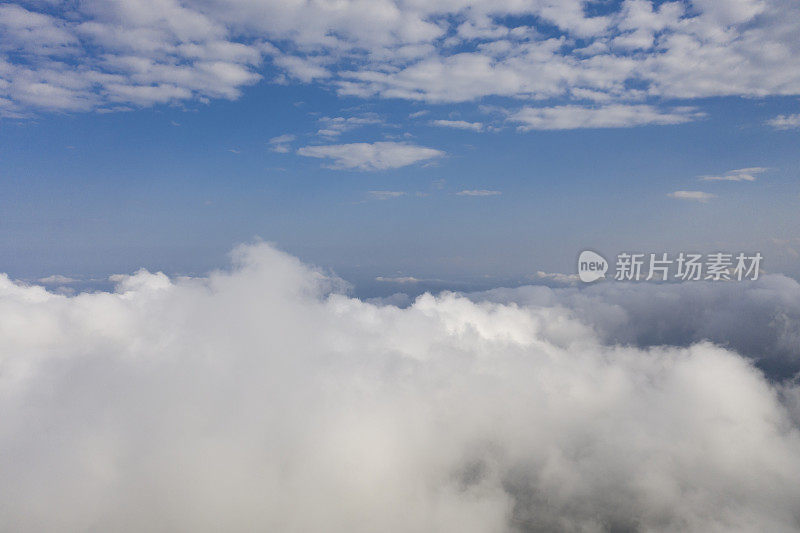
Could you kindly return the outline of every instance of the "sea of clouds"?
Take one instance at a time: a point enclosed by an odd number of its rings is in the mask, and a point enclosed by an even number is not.
[[[424,294],[404,308],[347,297],[341,282],[264,243],[236,248],[232,268],[201,279],[174,279],[145,271],[117,278],[116,291],[60,295],[0,276],[0,531],[139,531],[422,532],[635,531],[798,531],[800,520],[800,389],[791,378],[800,366],[800,284],[787,278],[772,275],[751,283],[632,286],[607,282],[587,289],[526,287],[471,294]]]

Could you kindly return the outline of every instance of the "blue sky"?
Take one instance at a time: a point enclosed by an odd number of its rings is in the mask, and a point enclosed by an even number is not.
[[[778,2],[610,3],[565,2],[556,8],[470,3],[432,10],[411,2],[374,2],[374,12],[348,4],[365,24],[324,13],[295,12],[281,3],[163,2],[147,7],[126,2],[43,5],[37,2],[0,4],[0,111],[0,269],[17,278],[34,279],[56,273],[82,279],[145,268],[176,274],[199,274],[223,265],[233,244],[261,238],[374,292],[406,289],[411,277],[424,284],[477,287],[530,282],[537,271],[571,273],[579,251],[588,247],[612,255],[620,251],[762,251],[765,269],[800,277],[799,152],[800,72],[792,30],[800,26],[797,7]],[[371,26],[377,20],[388,26],[386,37]]]

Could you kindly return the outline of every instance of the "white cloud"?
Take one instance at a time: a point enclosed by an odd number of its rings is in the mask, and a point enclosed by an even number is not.
[[[7,84],[0,83],[0,95],[13,102],[16,110],[37,109],[77,111],[92,109],[109,109],[118,104],[145,106],[182,100],[216,98],[238,98],[242,87],[253,84],[262,77],[255,71],[262,58],[262,52],[251,43],[234,42],[228,38],[229,29],[220,21],[171,0],[152,0],[149,6],[123,1],[108,3],[88,1],[77,3],[74,10],[67,6],[56,6],[48,10],[48,14],[38,12],[34,7],[0,6],[0,76]]]
[[[422,281],[414,277],[407,276],[403,277],[387,277],[379,276],[374,279],[380,282],[397,283],[404,284],[416,284]]]
[[[271,138],[268,142],[271,144],[287,144],[293,142],[296,138],[296,136],[292,134],[285,134]]]
[[[29,11],[19,5],[9,4],[2,4],[0,8],[0,26],[3,30],[3,48],[10,47],[12,42],[19,50],[33,54],[45,56],[55,56],[68,55],[74,51],[79,42],[75,35],[70,32],[64,21],[46,14]]]
[[[297,153],[302,156],[327,159],[333,159],[332,168],[339,169],[379,170],[394,169],[443,156],[444,152],[435,149],[398,142],[375,142],[373,143],[357,143],[316,146],[306,146],[298,149]]]
[[[475,303],[485,301],[529,307],[554,306],[566,309],[581,321],[589,324],[605,343],[631,345],[646,348],[668,345],[686,346],[705,340],[724,345],[747,357],[776,380],[792,379],[800,370],[800,354],[796,350],[800,337],[800,283],[782,275],[766,274],[754,283],[730,283],[702,282],[659,284],[602,283],[568,288],[547,288],[538,286],[539,281],[547,281],[548,275],[535,277],[538,285],[513,289],[495,289],[470,295]],[[776,244],[799,244],[800,239],[789,239]]]
[[[800,76],[784,74],[786,65],[794,62],[795,43],[791,39],[800,24],[800,10],[796,4],[779,0],[764,2],[747,0],[741,3],[753,8],[738,10],[736,16],[725,16],[711,2],[667,3],[654,10],[650,2],[624,2],[621,10],[610,17],[586,17],[583,3],[571,3],[570,15],[553,18],[560,31],[559,38],[536,36],[534,28],[504,28],[495,23],[480,38],[488,41],[450,53],[442,51],[439,55],[384,72],[377,69],[346,72],[339,88],[347,94],[369,94],[429,101],[468,101],[489,95],[543,98],[572,95],[574,91],[595,95],[600,99],[635,99],[644,94],[660,97],[696,98],[705,96],[738,95],[797,94],[800,89]],[[576,36],[587,37],[590,44],[579,49],[569,46]],[[542,3],[530,6],[531,14],[543,16],[547,9]],[[452,44],[469,43],[471,36],[463,35]],[[626,86],[630,80],[646,90]],[[482,16],[478,8],[471,18],[477,20]]]
[[[289,76],[302,82],[308,83],[318,79],[322,79],[330,77],[331,73],[325,68],[312,59],[305,58],[278,53],[273,56],[274,64],[284,69]]]
[[[368,113],[360,116],[342,117],[323,117],[318,120],[322,128],[316,134],[326,137],[335,137],[347,132],[364,126],[382,124],[383,120],[376,114],[372,113]]]
[[[292,134],[285,134],[271,138],[268,142],[272,151],[278,153],[287,153],[291,151],[291,147],[290,144],[296,140],[296,136]]]
[[[433,120],[428,123],[434,126],[458,129],[469,130],[479,132],[483,130],[484,126],[482,122],[470,122],[459,120]]]
[[[58,274],[54,274],[46,277],[40,278],[37,280],[38,282],[46,285],[63,284],[70,284],[79,281],[78,279]]]
[[[502,191],[493,190],[477,189],[472,190],[463,190],[456,193],[456,195],[463,196],[479,197],[494,196],[502,195]]]
[[[701,176],[700,179],[704,181],[755,181],[757,175],[765,172],[768,168],[760,167],[751,167],[747,168],[737,169],[729,171],[722,175],[711,175]]]
[[[788,115],[779,115],[766,121],[766,124],[776,129],[783,130],[795,129],[800,128],[800,114],[790,114]]]
[[[575,274],[554,273],[550,273],[542,271],[537,271],[535,275],[531,276],[534,280],[554,283],[558,285],[575,285],[579,280],[579,276]]]
[[[330,291],[338,282],[265,245],[237,249],[234,271],[211,273],[207,279],[174,280],[144,271],[120,278],[117,291],[62,296],[0,278],[0,392],[4,415],[0,417],[1,523],[19,531],[137,530],[226,531],[272,530],[349,532],[589,530],[792,531],[800,511],[800,438],[796,384],[773,385],[741,355],[708,343],[644,348],[603,343],[596,329],[552,297],[584,301],[583,316],[635,325],[642,315],[616,307],[612,295],[604,312],[602,292],[617,288],[610,283],[584,293],[529,287],[504,293],[521,299],[536,294],[552,299],[534,304],[493,302],[498,296],[423,295],[406,308],[371,304]],[[639,305],[658,319],[665,297],[642,294]],[[754,287],[753,306],[782,301],[782,293],[765,301],[764,284]],[[704,306],[714,322],[739,320],[719,307]],[[683,292],[704,292],[702,283]]]
[[[703,116],[692,108],[678,108],[667,111],[663,111],[649,105],[623,105],[611,104],[599,107],[587,107],[571,105],[541,108],[526,107],[510,115],[508,120],[520,124],[519,129],[523,131],[538,130],[561,130],[583,128],[613,128],[654,125],[681,124]]]
[[[628,0],[601,16],[592,16],[585,1],[543,2],[449,0],[445,2],[343,0],[335,3],[233,0],[210,0],[192,3],[165,0],[101,2],[86,0],[76,3],[4,5],[0,11],[0,108],[6,114],[21,114],[30,109],[85,110],[214,98],[237,98],[245,87],[259,81],[264,72],[280,71],[269,81],[319,83],[344,95],[375,96],[430,102],[471,102],[487,96],[529,99],[561,98],[574,107],[589,102],[622,105],[648,98],[654,100],[737,96],[800,95],[800,56],[796,36],[800,31],[800,5],[791,0],[700,0],[662,3],[657,6],[644,0]],[[793,124],[793,114],[773,119],[776,127]],[[678,123],[664,117],[646,123]]]
[[[374,190],[373,190],[368,192],[369,196],[373,199],[378,200],[388,200],[398,198],[406,195],[406,193],[401,191]]]
[[[668,193],[668,196],[677,199],[696,201],[704,203],[711,199],[716,197],[716,195],[710,193],[699,191],[690,191],[681,190]]]

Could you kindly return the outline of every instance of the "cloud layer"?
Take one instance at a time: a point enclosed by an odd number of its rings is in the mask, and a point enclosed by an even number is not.
[[[582,323],[590,325],[604,344],[622,344],[645,348],[660,346],[685,346],[704,341],[710,341],[726,347],[752,360],[774,380],[787,380],[800,374],[800,283],[781,275],[765,275],[755,283],[727,283],[703,282],[676,284],[635,283],[631,284],[603,283],[580,288],[568,287],[549,288],[538,286],[494,290],[469,295],[472,300],[535,307],[555,307],[567,310]],[[563,284],[574,284],[573,275],[538,273],[540,278],[560,279]]]
[[[311,2],[208,0],[188,3],[175,0],[42,2],[31,0],[0,6],[0,110],[11,117],[37,109],[66,111],[119,108],[215,98],[237,98],[243,89],[265,77],[274,82],[320,83],[343,95],[374,96],[431,102],[463,102],[493,96],[536,100],[561,99],[589,109],[606,105],[591,113],[570,106],[543,111],[545,128],[587,122],[594,128],[621,122],[670,124],[692,119],[691,113],[646,108],[645,100],[723,96],[800,95],[800,50],[796,36],[800,31],[800,6],[792,0],[702,0],[652,3],[646,0],[627,0],[599,15],[593,3],[583,0],[553,2],[505,0],[422,2],[418,0],[351,0]],[[782,129],[794,125],[792,116],[776,118],[773,125]],[[534,127],[543,119],[534,114]]]
[[[681,336],[679,346],[645,348],[610,344],[603,331],[623,331],[622,323],[650,322],[649,315],[622,315],[618,285],[558,294],[542,287],[474,295],[423,295],[407,308],[374,305],[340,294],[339,282],[264,244],[237,248],[232,271],[212,273],[207,279],[174,279],[144,271],[116,278],[117,291],[62,296],[0,278],[0,471],[0,527],[15,531],[254,531],[532,531],[536,530],[793,531],[800,525],[800,441],[797,388],[771,384],[749,361],[731,350]],[[798,287],[758,282],[737,305],[767,309],[796,306]],[[682,295],[683,301],[706,305],[705,321],[736,323],[735,311],[711,305],[724,302],[701,291],[701,296]],[[655,301],[639,299],[639,307],[674,315],[676,307],[668,296]],[[769,348],[770,329],[753,346]]]

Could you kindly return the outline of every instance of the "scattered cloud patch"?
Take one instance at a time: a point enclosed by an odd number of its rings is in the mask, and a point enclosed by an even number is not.
[[[333,160],[329,168],[340,169],[354,169],[368,171],[384,170],[398,168],[441,157],[445,155],[442,151],[435,149],[399,142],[375,142],[373,143],[357,143],[301,147],[296,151],[301,156]]]
[[[478,197],[499,196],[503,192],[495,190],[475,189],[470,190],[462,190],[454,194],[461,196]]]
[[[316,134],[326,137],[335,137],[340,135],[345,132],[353,130],[364,126],[382,124],[383,120],[376,114],[373,113],[360,116],[344,117],[323,117],[319,119],[321,127]]]
[[[550,273],[542,271],[538,271],[531,277],[533,280],[540,281],[551,282],[558,285],[575,285],[579,280],[579,276],[575,274],[554,273]]]
[[[319,56],[303,57],[291,55],[281,52],[278,48],[269,44],[261,46],[269,57],[270,56],[274,65],[281,68],[286,76],[279,76],[275,81],[282,84],[287,84],[291,81],[297,81],[305,83],[310,83],[319,80],[323,80],[332,76],[331,72],[321,63],[325,60]]]
[[[271,138],[268,142],[270,146],[271,151],[278,153],[287,153],[291,151],[291,147],[290,144],[296,140],[296,136],[291,134],[285,134]]]
[[[379,276],[374,279],[380,282],[397,283],[402,284],[415,284],[420,282],[421,280],[414,277],[407,276],[405,277],[387,277]]]
[[[704,203],[711,199],[716,197],[716,195],[710,193],[699,191],[692,191],[680,190],[669,193],[667,196],[677,199],[693,201]]]
[[[647,97],[656,100],[741,96],[800,95],[800,54],[796,53],[796,36],[800,31],[800,5],[782,0],[738,0],[653,3],[637,0],[614,3],[604,14],[595,14],[585,1],[525,2],[478,0],[471,2],[374,2],[367,9],[360,0],[341,0],[334,9],[326,2],[214,0],[191,3],[156,0],[146,14],[134,0],[121,0],[112,3],[86,2],[5,4],[0,7],[0,112],[7,116],[22,116],[31,110],[69,111],[114,110],[179,102],[204,102],[216,98],[234,99],[270,71],[270,83],[317,83],[344,96],[396,98],[424,102],[467,102],[489,97],[530,100],[561,99],[572,105],[627,105]],[[619,127],[644,124],[673,124],[692,119],[691,113],[639,111],[637,117],[571,118],[533,117],[534,128]],[[794,127],[793,114],[774,119],[774,127]]]
[[[570,105],[542,108],[526,107],[510,115],[507,120],[519,124],[518,129],[522,131],[541,130],[564,130],[584,128],[621,128],[650,125],[681,124],[704,116],[693,108],[674,108],[666,112],[650,105],[635,105],[613,104],[599,107],[590,107]]]
[[[368,195],[373,199],[378,200],[387,200],[399,198],[406,195],[406,193],[401,191],[375,190],[371,190],[373,191],[368,191]]]
[[[470,122],[459,120],[433,120],[428,123],[433,126],[475,131],[479,132],[484,130],[484,124],[480,122]]]
[[[729,171],[721,175],[709,175],[701,176],[699,180],[708,181],[755,181],[758,175],[769,169],[762,167],[752,167],[750,168],[743,168]]]
[[[800,114],[790,114],[788,115],[779,115],[766,121],[766,124],[776,129],[781,130],[797,129],[800,128]]]
[[[37,279],[38,282],[47,285],[70,284],[75,283],[80,281],[78,279],[58,274],[54,274],[49,276]]]

